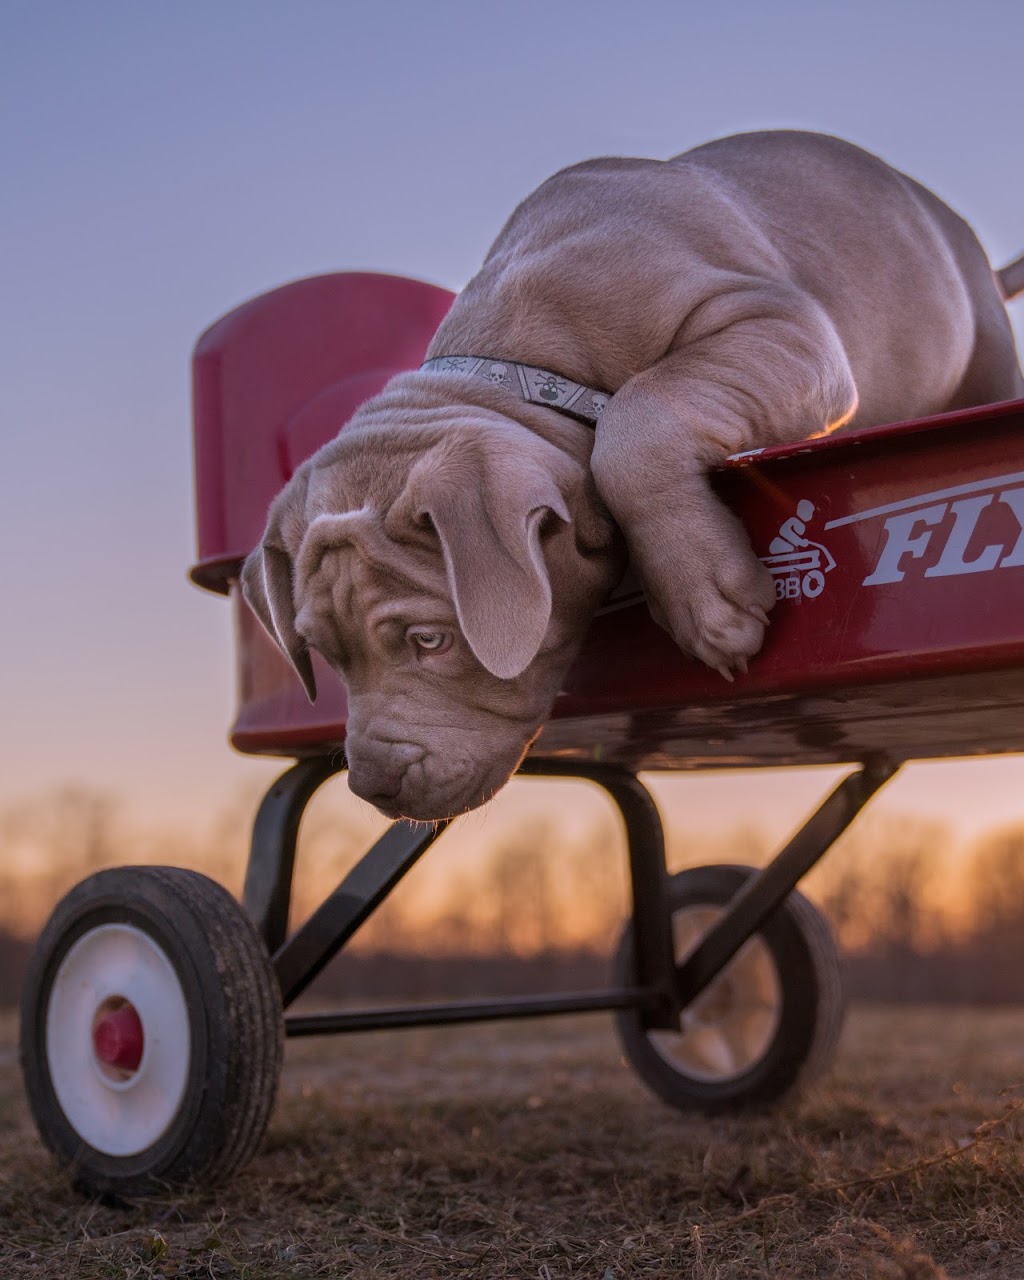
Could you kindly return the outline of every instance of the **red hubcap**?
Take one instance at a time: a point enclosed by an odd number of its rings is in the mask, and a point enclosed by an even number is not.
[[[94,1052],[99,1061],[106,1066],[129,1073],[137,1070],[142,1058],[144,1046],[144,1035],[141,1020],[133,1005],[125,1001],[100,1013],[94,1024],[93,1031]]]

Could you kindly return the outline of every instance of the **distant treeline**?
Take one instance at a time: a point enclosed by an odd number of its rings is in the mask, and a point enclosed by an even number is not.
[[[452,956],[362,952],[341,953],[319,976],[307,995],[319,1005],[356,1001],[389,1003],[557,993],[606,987],[612,980],[610,958],[594,951],[556,952],[525,957],[505,955]],[[886,1003],[1000,1005],[1024,1003],[1024,945],[1018,942],[1011,962],[994,962],[971,946],[926,953],[874,951],[843,956],[848,998]],[[32,943],[0,932],[0,1009],[17,1005],[21,984]]]
[[[441,863],[432,882],[418,867],[416,885],[402,884],[318,980],[311,993],[322,999],[436,999],[573,990],[610,982],[610,958],[629,907],[623,836],[612,820],[572,839],[554,819],[529,823],[502,839],[484,840],[470,865]],[[971,849],[952,850],[946,831],[925,821],[876,818],[866,814],[808,878],[805,889],[830,917],[843,951],[851,997],[875,1000],[993,1004],[1024,1002],[1024,825],[992,833]],[[0,815],[0,1005],[16,1004],[32,937],[65,889],[103,866],[162,862],[194,867],[240,892],[252,808],[246,803],[229,813],[203,838],[168,832],[131,832],[123,826],[111,801],[88,792],[66,791]],[[367,845],[367,829],[325,806],[304,820],[293,916],[298,921],[317,905]],[[669,864],[673,868],[712,862],[764,863],[771,851],[757,831],[737,830],[712,843],[669,832]]]

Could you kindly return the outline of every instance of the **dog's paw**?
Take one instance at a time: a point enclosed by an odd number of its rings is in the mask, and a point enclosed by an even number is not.
[[[654,616],[670,633],[683,651],[716,670],[727,680],[732,681],[736,672],[746,673],[749,659],[761,649],[769,619],[768,614],[775,602],[774,586],[769,571],[747,549],[722,548],[722,553],[716,561],[691,562],[663,598]]]
[[[685,640],[677,639],[682,648],[690,650],[696,658],[717,671],[727,680],[733,682],[734,673],[747,674],[748,662],[762,647],[768,620],[768,614],[759,607],[744,609],[723,599],[714,612],[713,618],[697,625],[693,634]]]
[[[749,659],[762,648],[769,614],[777,599],[771,574],[754,553],[744,526],[699,478],[696,483],[692,482],[679,496],[679,507],[655,509],[631,529],[629,536],[631,554],[643,580],[653,617],[670,633],[683,652],[699,660],[731,680],[734,672],[745,673]]]

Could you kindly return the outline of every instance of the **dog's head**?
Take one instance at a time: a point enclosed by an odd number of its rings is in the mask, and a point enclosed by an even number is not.
[[[371,403],[339,437],[303,465],[272,505],[264,538],[247,560],[242,574],[245,597],[315,698],[310,649],[316,649],[347,683],[349,706],[346,741],[350,788],[389,816],[428,820],[455,815],[485,802],[511,775],[546,717],[595,609],[621,570],[621,543],[597,496],[586,465],[524,427],[485,408],[447,408],[443,424],[434,412],[405,413],[393,424]]]

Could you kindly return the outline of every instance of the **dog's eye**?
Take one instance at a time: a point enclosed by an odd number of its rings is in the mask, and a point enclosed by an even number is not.
[[[452,638],[450,633],[443,631],[436,631],[425,628],[413,628],[408,633],[408,638],[421,652],[435,654],[444,652],[451,646]]]

